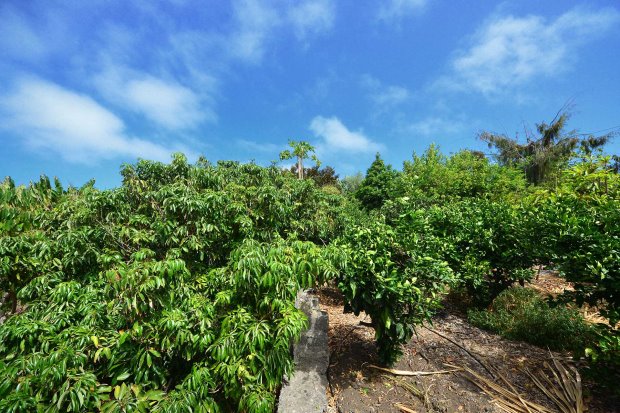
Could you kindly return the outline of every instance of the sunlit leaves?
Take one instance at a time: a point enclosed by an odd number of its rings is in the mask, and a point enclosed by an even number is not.
[[[412,227],[402,234],[398,234],[393,228],[379,220],[365,224],[351,227],[339,242],[348,259],[338,284],[355,314],[365,311],[370,316],[375,329],[379,355],[382,361],[389,364],[393,363],[401,353],[400,346],[412,337],[414,326],[430,318],[432,311],[438,307],[442,294],[453,279],[453,274],[447,263],[440,258],[436,247],[438,240],[434,240],[430,234],[419,233]],[[424,234],[426,239],[422,242],[419,235]]]
[[[0,185],[0,290],[13,291],[25,309],[0,324],[0,411],[103,411],[108,412],[273,411],[276,390],[293,367],[290,346],[306,325],[305,315],[294,306],[296,291],[335,276],[338,270],[331,261],[339,254],[315,244],[328,244],[342,228],[344,199],[321,191],[312,181],[298,181],[276,168],[222,161],[214,166],[203,160],[191,166],[182,155],[176,155],[170,165],[147,161],[123,166],[123,187],[99,192],[92,184],[66,190],[46,178],[27,187],[17,187],[9,180]]]
[[[537,194],[532,206],[534,212],[532,219],[539,233],[545,235],[537,241],[541,255],[545,260],[553,262],[567,280],[574,283],[574,291],[564,293],[564,299],[575,299],[578,305],[586,304],[597,307],[603,317],[607,318],[609,324],[598,327],[598,345],[588,350],[588,356],[608,364],[620,364],[620,335],[616,326],[620,318],[620,176],[608,166],[609,158],[590,156],[586,156],[578,163],[564,171],[560,183],[555,191],[547,191]]]

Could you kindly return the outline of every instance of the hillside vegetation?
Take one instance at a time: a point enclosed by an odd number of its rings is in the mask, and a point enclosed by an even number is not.
[[[494,163],[477,152],[465,151],[446,157],[435,146],[405,162],[401,172],[384,163],[378,154],[363,180],[338,180],[333,170],[322,174],[318,165],[306,174],[302,161],[314,148],[283,154],[299,158],[294,171],[228,161],[212,164],[202,158],[192,165],[179,153],[167,164],[143,160],[122,167],[123,186],[109,190],[97,190],[92,182],[80,188],[66,187],[45,177],[27,186],[16,186],[9,177],[0,186],[0,289],[5,295],[5,320],[0,326],[0,411],[209,412],[272,412],[283,376],[294,371],[290,347],[308,323],[303,313],[293,305],[298,290],[328,283],[337,286],[345,297],[347,310],[370,314],[381,361],[391,365],[400,355],[400,346],[411,338],[415,327],[429,319],[449,291],[461,291],[472,309],[485,309],[510,286],[530,280],[537,265],[555,269],[577,288],[558,299],[597,307],[606,320],[580,351],[594,362],[612,366],[620,364],[620,336],[614,327],[620,318],[620,179],[604,156],[574,145],[574,150],[537,169],[528,164],[532,158]],[[536,182],[527,179],[535,168]]]

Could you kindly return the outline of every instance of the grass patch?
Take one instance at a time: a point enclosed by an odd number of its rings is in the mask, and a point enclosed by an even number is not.
[[[581,354],[593,338],[593,329],[576,309],[563,306],[552,306],[536,292],[530,289],[519,287],[513,287],[501,293],[486,310],[472,309],[468,310],[468,319],[473,325],[496,333],[507,339],[524,341],[541,347],[559,351],[567,350]]]

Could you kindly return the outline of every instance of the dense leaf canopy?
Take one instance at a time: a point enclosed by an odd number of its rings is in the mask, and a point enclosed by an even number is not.
[[[343,199],[318,190],[312,182],[287,178],[279,169],[231,163],[189,165],[179,154],[170,165],[145,161],[123,166],[123,187],[102,192],[89,185],[79,189],[51,188],[47,179],[27,188],[15,188],[9,180],[1,186],[0,269],[2,290],[16,292],[24,311],[9,318],[0,328],[0,411],[82,411],[98,409],[105,411],[189,411],[215,411],[222,410],[271,411],[283,375],[292,369],[289,347],[305,326],[305,316],[293,306],[297,291],[334,275],[330,249],[318,247],[330,241],[344,225],[338,210],[343,207]]]
[[[212,164],[201,158],[193,165],[178,153],[169,164],[143,160],[122,167],[123,184],[118,188],[98,191],[92,181],[80,188],[67,188],[44,177],[28,186],[16,186],[9,178],[0,185],[0,291],[6,296],[0,333],[0,411],[207,412],[272,412],[283,377],[294,370],[290,349],[307,325],[306,317],[294,304],[298,290],[330,283],[341,289],[348,309],[370,315],[381,361],[391,365],[401,353],[400,346],[412,337],[415,327],[430,319],[447,291],[463,292],[473,307],[484,308],[512,284],[528,282],[536,265],[547,265],[575,284],[575,290],[562,298],[596,306],[609,322],[598,327],[598,342],[590,343],[586,354],[609,365],[620,365],[620,336],[614,324],[620,320],[620,178],[610,165],[610,159],[587,152],[558,168],[555,188],[528,185],[523,169],[493,163],[476,153],[465,151],[446,157],[434,146],[405,163],[402,171],[393,170],[378,155],[365,176],[333,185],[336,175],[332,168],[300,180],[285,169],[224,161]]]

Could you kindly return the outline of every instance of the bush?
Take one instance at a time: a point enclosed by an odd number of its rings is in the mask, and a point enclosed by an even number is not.
[[[312,181],[283,176],[279,169],[225,162],[212,165],[202,160],[191,166],[182,155],[176,155],[171,164],[146,161],[124,166],[122,187],[101,192],[90,185],[77,189],[53,188],[47,179],[28,187],[15,187],[9,179],[0,186],[0,290],[16,295],[25,308],[0,324],[0,412],[22,411],[71,412],[95,411],[114,412],[141,411],[168,412],[194,411],[209,412],[221,411],[272,412],[283,375],[292,373],[293,363],[289,344],[300,336],[308,320],[293,304],[297,291],[335,276],[339,252],[323,245],[335,238],[345,224],[342,214],[344,198],[321,191]]]
[[[468,310],[468,318],[471,323],[479,327],[499,334],[507,339],[524,341],[542,347],[547,347],[554,350],[569,350],[580,354],[587,346],[593,338],[593,330],[586,322],[576,309],[563,306],[551,307],[535,290],[519,287],[514,287],[503,292],[496,297],[489,309],[485,310],[473,309]]]
[[[593,361],[620,366],[620,332],[615,326],[620,320],[620,211],[618,207],[620,200],[620,176],[609,167],[609,158],[597,156],[586,156],[580,161],[564,171],[559,187],[551,193],[541,192],[533,204],[535,210],[537,233],[543,234],[537,241],[541,257],[554,263],[561,276],[575,284],[575,290],[564,294],[564,299],[574,301],[579,305],[587,304],[599,308],[600,314],[609,321],[598,329],[598,340],[587,353]]]
[[[386,165],[377,152],[375,160],[368,169],[365,177],[355,192],[355,196],[366,210],[371,210],[380,208],[386,200],[395,197],[396,191],[397,181],[399,173],[392,168],[391,165]]]
[[[461,287],[465,289],[472,298],[475,305],[485,307],[501,292],[515,283],[529,280],[533,275],[531,268],[535,261],[531,251],[531,234],[528,230],[528,224],[521,208],[512,205],[505,201],[476,200],[468,199],[439,207],[429,208],[428,213],[431,227],[436,237],[440,237],[446,245],[444,253],[446,260],[459,279]]]
[[[412,160],[404,162],[400,183],[402,192],[418,206],[441,205],[460,199],[472,198],[477,200],[482,198],[496,200],[513,198],[526,191],[526,183],[523,172],[509,167],[504,167],[491,163],[483,154],[465,150],[448,157],[442,154],[435,145],[431,145],[423,155],[414,154]]]
[[[540,204],[539,220],[541,231],[548,234],[546,245],[549,261],[554,261],[562,276],[574,283],[576,292],[572,294],[579,304],[585,303],[600,307],[602,315],[610,320],[610,324],[614,325],[620,321],[620,210],[617,205],[620,200],[620,190],[616,193],[582,194],[574,192],[560,192],[552,194]]]
[[[409,231],[407,235],[400,234],[378,218],[366,224],[354,226],[349,229],[338,243],[348,258],[346,265],[339,278],[339,287],[356,315],[363,311],[370,315],[374,327],[380,359],[384,364],[392,364],[401,353],[400,346],[410,340],[415,325],[429,319],[433,311],[439,307],[442,295],[447,285],[453,281],[453,274],[446,262],[440,259],[432,247],[436,245],[420,237],[425,231]]]

